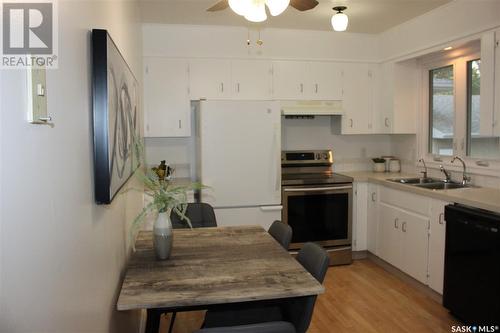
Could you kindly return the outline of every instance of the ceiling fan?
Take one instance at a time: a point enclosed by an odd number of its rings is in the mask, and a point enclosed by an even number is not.
[[[229,7],[238,14],[244,16],[247,20],[255,22],[261,22],[267,19],[265,9],[266,4],[270,11],[271,15],[276,16],[282,13],[289,5],[300,11],[306,11],[315,8],[318,4],[318,0],[221,0],[206,10],[212,12],[224,10]],[[247,6],[246,8],[240,6]]]

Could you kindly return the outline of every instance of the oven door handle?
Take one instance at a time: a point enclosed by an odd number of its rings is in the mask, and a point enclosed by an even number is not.
[[[316,191],[335,190],[342,190],[351,189],[354,187],[350,186],[338,186],[336,187],[326,187],[306,188],[284,188],[283,191],[286,192],[309,192]]]

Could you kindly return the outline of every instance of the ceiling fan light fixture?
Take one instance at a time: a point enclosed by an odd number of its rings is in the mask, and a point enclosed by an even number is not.
[[[261,3],[257,1],[253,0],[252,1],[252,2],[244,16],[248,21],[258,23],[267,20],[267,16],[265,8],[265,3],[263,2]]]
[[[348,25],[348,16],[342,12],[348,8],[344,6],[337,6],[339,7],[335,7],[332,9],[338,12],[332,16],[331,21],[332,26],[335,32],[336,31],[341,32],[346,30]]]
[[[251,4],[251,0],[229,0],[228,3],[232,11],[241,16],[245,16],[248,11]]]
[[[273,16],[277,16],[283,13],[288,7],[290,3],[290,0],[266,0],[266,5],[268,6],[270,14]]]

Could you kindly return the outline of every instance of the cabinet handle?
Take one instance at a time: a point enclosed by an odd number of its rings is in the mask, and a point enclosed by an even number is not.
[[[302,83],[300,83],[300,92],[303,93],[304,89],[304,87]]]
[[[318,91],[318,85],[316,82],[315,87],[315,92],[317,95]]]
[[[377,194],[374,192],[372,192],[371,196],[372,202],[375,202],[376,200],[375,195]]]
[[[182,121],[180,120],[178,120],[178,128],[181,129],[182,127]]]
[[[385,123],[385,127],[389,127],[389,120],[386,116],[384,123]]]
[[[407,229],[406,231],[406,222],[403,222],[402,225],[402,231],[406,233]]]
[[[350,128],[353,128],[353,119],[349,119],[350,123]]]
[[[395,218],[394,222],[394,226],[397,230],[399,227],[399,223],[398,225],[399,219],[400,218]]]
[[[239,94],[240,90],[240,83],[237,83],[237,91]]]
[[[439,216],[438,223],[442,225],[444,224],[444,213],[440,213]]]
[[[224,90],[224,84],[225,83],[221,82],[221,91],[223,94]]]

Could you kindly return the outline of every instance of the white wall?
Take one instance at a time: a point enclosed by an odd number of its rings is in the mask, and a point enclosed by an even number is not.
[[[117,313],[115,307],[125,263],[129,250],[127,225],[142,205],[142,196],[132,192],[117,196],[110,206],[94,205],[93,190],[92,134],[91,123],[90,28],[104,28],[108,30],[136,75],[141,79],[141,38],[137,3],[132,1],[59,1],[59,69],[47,71],[48,110],[54,121],[55,127],[27,124],[26,119],[26,89],[25,72],[21,70],[2,71],[1,104],[1,186],[0,265],[1,269],[0,332],[137,332],[140,312]]]
[[[192,57],[212,57],[239,58],[256,57],[278,59],[321,59],[345,61],[374,61],[379,59],[377,35],[348,33],[338,34],[333,32],[280,29],[262,29],[260,36],[264,43],[260,48],[254,44],[258,37],[257,30],[249,30],[252,44],[249,48],[246,43],[249,32],[247,28],[240,27],[150,24],[143,24],[143,56]]]
[[[437,8],[402,24],[392,28],[380,34],[379,41],[381,60],[385,60],[403,57],[416,53],[427,53],[434,48],[450,42],[468,37],[500,25],[500,1],[496,0],[455,0],[446,5]]]

